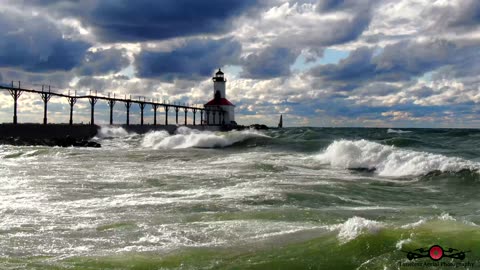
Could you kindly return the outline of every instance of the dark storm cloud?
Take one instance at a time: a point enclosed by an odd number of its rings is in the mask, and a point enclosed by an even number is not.
[[[54,88],[52,90],[56,91],[60,89],[68,87],[70,81],[72,80],[73,76],[72,72],[62,72],[64,71],[52,72],[40,73],[26,72],[16,69],[9,68],[2,71],[4,82],[10,85],[12,80],[16,83],[20,80],[22,87],[29,88],[38,89],[42,88],[38,85],[50,85]]]
[[[380,1],[368,0],[319,0],[317,7],[317,11],[321,13],[325,13],[341,11],[350,14],[351,18],[339,20],[334,26],[327,28],[330,29],[329,35],[323,34],[323,45],[327,46],[345,43],[357,39],[369,26],[373,16],[373,10],[375,6],[381,3]]]
[[[365,47],[353,51],[347,58],[342,60],[337,64],[322,65],[311,70],[311,74],[329,81],[361,84],[370,81],[382,81],[386,82],[407,81],[423,75],[425,73],[445,65],[461,63],[461,56],[471,49],[457,47],[454,43],[443,40],[435,40],[425,42],[405,41],[390,45],[382,49],[369,48]]]
[[[248,55],[245,59],[242,59],[242,63],[243,71],[241,75],[248,78],[260,78],[264,79],[284,76],[288,76],[290,73],[290,67],[294,62],[298,55],[298,53],[294,53],[292,50],[285,48],[280,48],[270,47],[265,49],[258,54],[252,54]]]
[[[164,0],[160,1],[142,0],[131,1],[127,0],[108,0],[102,1],[98,0],[76,1],[43,1],[29,1],[31,3],[51,9],[59,16],[76,17],[86,26],[91,27],[98,38],[103,41],[110,42],[129,42],[153,40],[161,40],[176,37],[182,37],[203,34],[223,33],[231,27],[232,19],[250,10],[251,7],[257,4],[258,0],[211,0],[207,1],[191,0]]]
[[[322,65],[312,69],[311,74],[318,77],[323,77],[331,81],[362,80],[369,77],[369,74],[375,73],[375,65],[372,63],[373,49],[363,47],[365,48],[360,48],[350,53],[348,57],[342,60],[337,64]]]
[[[103,50],[101,49],[94,52],[88,52],[85,57],[83,64],[77,69],[76,69],[75,73],[81,76],[89,76],[100,75],[118,72],[129,65],[129,61],[125,49],[116,49],[115,48]]]
[[[346,4],[346,2],[350,2],[349,1],[341,0],[320,0],[318,3],[317,7],[318,11],[322,12],[335,10],[340,8]]]
[[[454,29],[457,31],[461,29],[467,29],[480,26],[480,1],[476,0],[463,0],[458,2],[453,2],[449,4],[445,5],[438,6],[434,6],[423,11],[423,16],[436,18],[437,23],[432,27],[436,30],[444,31],[448,29]]]
[[[210,76],[214,70],[225,65],[232,64],[237,62],[241,51],[241,45],[237,42],[230,39],[213,40],[207,39],[195,39],[189,41],[183,46],[176,49],[170,52],[160,52],[144,50],[136,57],[135,64],[138,77],[147,78],[157,78],[169,81],[179,78],[184,79],[194,79],[200,77]]]
[[[97,78],[86,76],[80,79],[76,82],[75,87],[78,89],[94,89],[101,92],[102,94],[104,89],[109,89],[111,86],[111,81],[113,80],[106,80],[102,78]]]
[[[317,4],[317,11],[322,13],[327,12],[343,11],[350,12],[359,16],[371,16],[372,9],[378,4],[381,4],[382,1],[372,0],[319,0]],[[387,2],[390,0],[385,0],[382,2]]]
[[[419,98],[425,98],[433,95],[434,93],[433,89],[429,87],[424,86],[420,87],[421,88],[411,90],[409,93],[410,94],[414,97]]]
[[[426,72],[434,69],[440,66],[454,62],[456,53],[462,51],[453,42],[435,39],[425,42],[402,42],[386,47],[378,56],[374,56],[373,60],[377,70],[384,74],[401,73],[400,78],[404,77],[408,78],[414,76],[421,75]],[[394,80],[397,76],[385,76],[391,78]]]
[[[355,94],[360,95],[380,96],[384,96],[396,93],[401,91],[402,87],[382,82],[373,82],[373,83],[363,86],[355,90]]]
[[[0,31],[0,67],[16,68],[32,72],[61,71],[67,71],[72,69],[82,61],[85,54],[90,45],[84,42],[72,40],[64,39],[59,29],[52,23],[38,16],[26,17],[12,12],[0,11],[0,23],[2,31]]]

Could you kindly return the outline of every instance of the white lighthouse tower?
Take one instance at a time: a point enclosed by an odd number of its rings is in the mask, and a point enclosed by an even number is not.
[[[207,124],[214,125],[236,125],[234,114],[235,105],[226,99],[226,79],[223,73],[220,68],[212,79],[214,84],[213,89],[214,98],[204,105],[205,109],[211,111],[211,115],[207,116]]]

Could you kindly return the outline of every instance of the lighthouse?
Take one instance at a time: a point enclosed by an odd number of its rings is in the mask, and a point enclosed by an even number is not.
[[[235,121],[234,115],[234,111],[235,105],[226,99],[226,79],[223,72],[219,69],[215,74],[216,75],[212,78],[213,82],[213,99],[204,105],[205,109],[211,113],[207,117],[207,124],[212,125],[237,125]]]

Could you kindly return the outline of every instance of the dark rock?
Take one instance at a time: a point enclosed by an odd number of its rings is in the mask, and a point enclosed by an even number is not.
[[[92,141],[88,141],[86,145],[84,146],[87,147],[100,148],[101,146],[100,144]]]
[[[269,129],[268,126],[267,126],[263,124],[253,124],[248,127],[253,128],[257,130],[267,130]]]

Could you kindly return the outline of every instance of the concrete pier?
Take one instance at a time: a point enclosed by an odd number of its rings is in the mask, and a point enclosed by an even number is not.
[[[68,124],[50,124],[46,125],[42,124],[0,124],[0,139],[10,138],[10,137],[22,139],[60,139],[64,138],[81,139],[90,139],[96,136],[102,126],[76,124],[72,125]],[[169,125],[112,125],[107,127],[123,127],[126,131],[140,134],[144,134],[153,131],[166,131],[173,135],[177,129],[185,126]],[[186,127],[193,129],[204,131],[226,131],[231,130],[231,128],[219,126],[199,126],[187,125]]]
[[[92,125],[86,125],[54,124],[45,125],[41,124],[0,124],[0,138],[8,138],[10,137],[22,139],[56,139],[69,137],[75,139],[89,139],[95,136],[98,131],[98,126]]]

